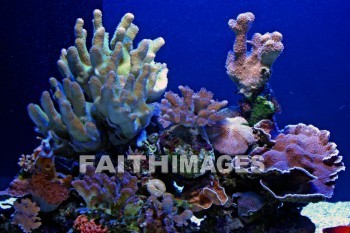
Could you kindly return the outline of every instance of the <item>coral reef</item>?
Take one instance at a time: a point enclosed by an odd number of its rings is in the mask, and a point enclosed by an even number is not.
[[[32,232],[32,230],[39,228],[41,224],[40,219],[41,221],[40,217],[37,216],[40,209],[38,206],[29,199],[25,198],[20,201],[21,202],[17,202],[14,204],[15,212],[12,221],[13,224],[20,226],[21,229],[26,233]]]
[[[271,66],[283,50],[282,35],[277,32],[253,35],[252,41],[247,41],[247,34],[255,17],[251,12],[240,14],[236,20],[230,20],[229,25],[236,35],[233,51],[229,52],[226,65],[228,75],[237,85],[242,97],[237,106],[226,107],[228,101],[215,101],[212,93],[203,88],[198,93],[186,86],[179,86],[182,96],[169,91],[159,103],[155,102],[162,96],[167,86],[167,65],[154,62],[155,54],[164,44],[164,39],[142,40],[135,49],[132,44],[139,29],[133,22],[134,16],[129,13],[122,18],[111,40],[103,27],[101,11],[95,10],[93,16],[94,31],[91,49],[87,49],[87,32],[83,28],[84,20],[78,19],[75,26],[75,45],[61,51],[61,56],[57,64],[63,78],[62,82],[50,77],[51,93],[45,90],[41,97],[41,106],[33,104],[28,105],[28,112],[39,133],[45,136],[31,155],[22,155],[19,160],[20,171],[5,191],[0,192],[1,210],[0,232],[19,232],[19,227],[24,232],[71,232],[94,233],[121,232],[169,233],[182,232],[299,232],[312,233],[317,228],[303,213],[309,215],[324,211],[313,211],[314,206],[310,205],[303,209],[309,202],[317,202],[330,198],[339,172],[345,168],[335,143],[329,141],[329,132],[310,125],[290,125],[279,131],[275,116],[281,109],[268,83],[271,73]],[[341,224],[348,224],[348,217],[337,206],[331,209],[327,207],[327,220]],[[319,231],[324,226],[311,216]],[[252,50],[247,53],[247,44],[252,45]],[[88,153],[90,161],[82,162]],[[134,171],[134,167],[142,168],[142,172]],[[168,168],[172,173],[163,172],[163,168]],[[328,216],[334,214],[334,219]],[[135,165],[138,158],[140,163]]]

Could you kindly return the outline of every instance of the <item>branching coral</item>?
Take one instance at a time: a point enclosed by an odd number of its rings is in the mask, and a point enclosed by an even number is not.
[[[226,65],[227,73],[233,81],[237,84],[239,91],[247,97],[258,94],[269,80],[271,73],[271,67],[275,60],[283,52],[282,36],[279,32],[267,33],[263,34],[255,33],[251,41],[247,41],[247,34],[255,18],[253,14],[249,12],[238,15],[237,20],[231,19],[228,24],[237,36],[234,44],[233,51],[230,51],[227,58]],[[247,53],[247,44],[251,44],[252,48],[251,53]]]
[[[296,201],[301,202],[304,200],[310,201],[311,195],[316,195],[316,200],[320,199],[320,196],[324,198],[330,198],[333,193],[334,185],[335,181],[338,177],[337,173],[345,168],[342,162],[342,156],[338,155],[338,151],[335,143],[329,142],[329,132],[325,130],[320,130],[311,125],[307,126],[302,124],[287,126],[282,133],[277,136],[275,146],[270,150],[262,154],[264,161],[266,172],[274,171],[281,174],[288,173],[292,170],[296,169],[303,173],[304,178],[300,185],[307,185],[308,190],[303,189],[299,186],[294,193],[287,193],[281,187],[277,187],[275,182],[267,177],[263,179],[262,184],[275,196],[282,200]],[[296,179],[296,174],[293,179]]]
[[[165,94],[165,99],[162,99],[161,104],[161,115],[162,115],[160,120],[163,126],[164,127],[168,127],[171,123],[183,125],[187,127],[201,126],[212,125],[225,118],[217,113],[220,109],[226,106],[228,102],[226,101],[222,101],[220,102],[213,100],[213,94],[203,88],[198,92],[196,93],[188,87],[178,86],[181,92],[183,97],[180,97],[176,94],[170,91]]]
[[[103,173],[95,173],[95,168],[91,166],[87,166],[85,175],[82,180],[76,180],[72,182],[72,185],[84,200],[86,204],[89,209],[102,209],[108,213],[112,213],[113,209],[121,211],[121,208],[133,203],[137,189],[137,177],[132,176],[128,173],[123,173],[121,177],[115,177],[117,176],[109,177]]]
[[[16,201],[14,205],[15,211],[12,221],[12,224],[18,225],[25,233],[29,233],[38,228],[41,226],[41,221],[40,217],[37,216],[40,210],[40,208],[28,198],[26,198],[21,200],[21,202],[17,201]]]
[[[155,40],[142,40],[136,49],[133,49],[133,41],[138,31],[137,26],[132,23],[134,16],[129,13],[124,16],[117,28],[108,46],[108,36],[102,24],[102,13],[98,10],[94,10],[94,34],[91,48],[88,53],[86,42],[87,31],[83,28],[83,20],[78,18],[75,28],[76,44],[67,50],[63,49],[58,64],[59,69],[64,78],[61,85],[54,77],[49,80],[54,93],[53,97],[58,103],[59,111],[55,109],[54,103],[48,92],[44,92],[41,98],[41,107],[32,103],[28,107],[29,115],[37,127],[39,132],[46,135],[51,131],[56,137],[56,141],[64,145],[69,145],[77,152],[95,151],[106,145],[105,138],[115,145],[123,144],[133,138],[148,125],[153,114],[153,106],[149,103],[154,101],[162,95],[167,85],[167,65],[154,62],[155,55],[165,42],[161,37]]]
[[[210,127],[205,128],[210,140],[216,150],[223,154],[231,155],[244,154],[252,143],[255,141],[252,128],[248,126],[248,122],[244,118],[240,117],[233,118],[227,118]]]

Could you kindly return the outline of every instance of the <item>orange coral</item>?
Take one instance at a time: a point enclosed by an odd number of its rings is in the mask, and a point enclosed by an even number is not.
[[[12,221],[12,224],[18,225],[23,231],[23,232],[27,233],[32,232],[32,230],[39,228],[41,224],[40,219],[41,221],[40,217],[37,216],[40,209],[37,205],[30,200],[31,199],[25,198],[27,199],[22,199],[21,202],[16,201],[14,205],[15,211]]]
[[[185,187],[183,194],[183,198],[193,205],[192,211],[196,212],[204,209],[208,209],[213,205],[211,204],[218,205],[223,205],[227,202],[228,198],[223,187],[220,186],[219,181],[211,177],[205,180],[204,181],[190,187]]]
[[[94,219],[88,220],[87,216],[83,215],[79,215],[74,222],[74,226],[73,227],[78,230],[82,233],[103,233],[107,232],[108,229],[107,228],[100,225],[97,225],[94,221]]]

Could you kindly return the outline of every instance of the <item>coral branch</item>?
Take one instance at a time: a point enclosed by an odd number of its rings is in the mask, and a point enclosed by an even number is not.
[[[227,73],[233,81],[237,84],[239,91],[247,97],[258,94],[269,80],[271,73],[271,67],[273,63],[282,52],[284,48],[282,42],[282,36],[279,32],[267,33],[263,34],[255,33],[251,41],[247,41],[247,34],[256,16],[249,12],[238,15],[237,20],[231,19],[228,24],[237,36],[234,44],[233,51],[230,51],[227,58],[226,65]],[[252,46],[252,50],[247,54],[247,42]]]

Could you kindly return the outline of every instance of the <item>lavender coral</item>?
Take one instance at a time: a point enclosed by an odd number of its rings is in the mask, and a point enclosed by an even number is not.
[[[298,180],[300,181],[299,187],[294,190],[286,190],[276,186],[276,182],[277,177],[273,179],[268,177],[262,180],[262,185],[275,196],[282,200],[296,201],[301,202],[305,200],[308,201],[313,197],[317,200],[332,197],[335,181],[338,177],[338,172],[344,170],[344,165],[342,161],[342,156],[338,156],[339,152],[336,148],[336,144],[329,141],[329,132],[325,130],[321,130],[311,125],[297,124],[299,125],[290,125],[285,128],[282,133],[277,136],[275,146],[270,150],[262,154],[264,161],[266,172],[270,172],[284,174],[288,174],[295,169],[299,170],[298,175],[294,175],[293,179],[297,181],[296,177],[305,177]]]
[[[249,12],[238,15],[237,20],[231,19],[228,24],[236,35],[233,51],[230,51],[227,58],[226,65],[227,73],[232,80],[237,84],[239,91],[247,97],[248,97],[258,94],[262,90],[269,79],[271,74],[271,66],[284,49],[282,42],[282,34],[278,32],[268,33],[262,35],[258,33],[254,34],[251,41],[248,41],[247,34],[250,29],[255,17],[252,13]],[[247,44],[251,44],[252,48],[251,53],[247,53]]]
[[[102,13],[98,10],[94,10],[94,34],[91,48],[88,53],[86,42],[87,31],[83,28],[83,19],[78,19],[75,27],[76,45],[62,50],[58,65],[64,79],[62,84],[52,77],[49,82],[53,90],[53,98],[53,100],[48,92],[44,92],[41,98],[41,106],[33,104],[28,105],[28,112],[30,117],[36,125],[39,132],[46,135],[50,132],[55,136],[57,147],[65,149],[66,154],[70,147],[76,152],[85,152],[94,151],[106,147],[110,142],[114,145],[119,145],[127,142],[136,136],[148,125],[153,114],[153,107],[151,103],[162,95],[167,85],[167,70],[166,65],[154,61],[155,55],[165,42],[161,37],[155,40],[142,40],[137,48],[133,49],[133,41],[138,31],[138,27],[132,23],[134,16],[129,13],[124,16],[117,28],[108,46],[108,36],[102,24]],[[59,111],[54,107],[54,98],[58,103]]]
[[[227,105],[228,101],[221,101],[221,102],[213,100],[213,94],[203,88],[199,92],[195,93],[193,90],[188,87],[178,86],[181,92],[183,97],[180,97],[176,94],[170,91],[165,94],[165,99],[162,99],[161,104],[161,122],[164,127],[168,126],[172,123],[176,124],[180,124],[187,127],[200,126],[212,125],[219,121],[224,119],[224,116],[217,114],[219,110]]]
[[[41,226],[41,221],[40,217],[37,216],[40,210],[40,208],[28,198],[25,198],[20,201],[16,201],[14,205],[15,211],[12,221],[12,224],[18,225],[25,233],[29,233],[38,228]]]
[[[91,166],[87,166],[85,175],[82,180],[76,180],[72,182],[72,185],[79,194],[84,200],[86,204],[89,209],[102,209],[108,213],[112,213],[112,210],[116,208],[120,208],[129,204],[133,204],[135,193],[137,190],[137,177],[132,176],[128,173],[123,173],[120,178],[115,177],[109,177],[103,173],[95,173],[95,168]]]

